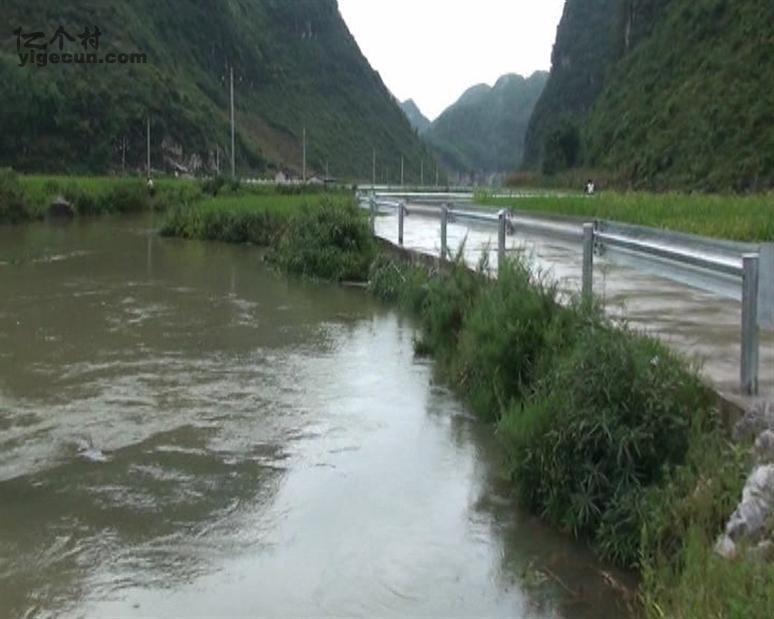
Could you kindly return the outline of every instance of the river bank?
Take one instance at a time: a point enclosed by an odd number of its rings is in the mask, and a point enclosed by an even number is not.
[[[435,378],[433,361],[414,355],[415,319],[359,289],[281,275],[263,261],[265,250],[244,244],[210,243],[159,237],[162,214],[81,218],[65,226],[42,223],[0,228],[0,254],[27,257],[0,268],[0,459],[0,617],[300,616],[415,616],[580,619],[631,617],[628,593],[637,582],[519,507],[503,474],[505,455],[489,424],[478,420],[450,388]]]
[[[379,299],[398,304],[418,317],[423,327],[416,343],[416,353],[433,357],[440,373],[482,418],[493,423],[509,457],[512,480],[523,504],[567,534],[589,542],[602,557],[642,573],[641,600],[649,616],[730,616],[741,610],[745,616],[767,616],[774,603],[774,569],[747,557],[731,562],[714,555],[713,546],[738,501],[752,461],[749,446],[732,445],[709,393],[691,364],[652,338],[611,324],[596,308],[558,304],[554,284],[539,277],[518,261],[509,263],[497,281],[472,273],[458,261],[448,271],[408,265],[377,255],[368,276],[370,289]],[[353,226],[362,232],[368,223],[362,214],[353,213]],[[303,223],[312,238],[318,226],[307,219]],[[316,274],[313,260],[305,273]]]
[[[16,224],[42,220],[51,214],[70,217],[149,212],[164,212],[168,210],[198,206],[203,203],[202,213],[245,206],[253,211],[263,199],[274,198],[273,202],[297,207],[305,202],[304,196],[330,195],[334,196],[349,195],[349,191],[339,188],[292,185],[283,186],[250,184],[220,177],[197,180],[162,177],[154,179],[153,187],[149,190],[146,179],[138,177],[96,177],[21,175],[9,169],[0,169],[0,224]],[[61,202],[65,207],[58,210],[52,208],[53,202]]]

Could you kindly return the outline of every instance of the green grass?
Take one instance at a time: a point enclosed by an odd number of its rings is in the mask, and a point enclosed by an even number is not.
[[[751,242],[761,242],[774,241],[774,194],[763,194],[754,196],[663,194],[606,192],[593,196],[506,198],[483,198],[483,203],[496,208],[508,207],[531,212],[595,219],[604,219],[724,239]]]
[[[143,179],[128,177],[27,176],[21,176],[8,169],[0,169],[0,223],[20,223],[44,219],[50,205],[56,198],[61,196],[71,203],[75,214],[81,216],[114,213],[130,213],[151,210],[164,210],[174,205],[193,202],[202,198],[202,186],[194,181],[171,179],[157,179],[153,193],[149,192]]]
[[[144,179],[137,177],[20,175],[9,169],[0,169],[0,223],[21,223],[44,219],[51,204],[59,195],[72,204],[75,214],[81,216],[114,213],[129,213],[153,210],[157,211],[178,210],[182,213],[188,208],[207,201],[201,212],[231,211],[241,208],[251,208],[271,203],[280,208],[300,206],[323,195],[344,198],[351,195],[350,189],[298,185],[278,186],[271,184],[249,184],[220,177],[201,180],[165,178],[154,178],[154,191],[149,192]],[[199,239],[198,233],[185,235]]]
[[[169,212],[161,230],[162,235],[189,239],[212,240],[234,243],[247,243],[271,247],[267,259],[284,272],[309,277],[335,281],[351,280],[360,281],[367,279],[369,268],[376,254],[376,247],[366,213],[358,208],[350,194],[342,192],[324,194],[294,195],[291,191],[288,195],[266,194],[259,191],[243,195],[212,198],[195,204],[176,207]]]
[[[292,216],[304,208],[318,204],[319,198],[302,195],[255,195],[228,195],[211,198],[190,204],[182,204],[171,209],[167,215],[161,230],[162,235],[201,240],[214,240],[235,243],[249,243],[266,246],[287,226]]]

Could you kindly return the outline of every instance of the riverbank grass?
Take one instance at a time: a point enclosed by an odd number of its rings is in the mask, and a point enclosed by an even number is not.
[[[322,186],[296,185],[251,184],[221,177],[202,179],[155,178],[153,189],[149,191],[145,179],[140,177],[80,177],[70,176],[20,175],[9,169],[0,169],[0,224],[15,224],[45,219],[51,204],[60,197],[71,205],[73,216],[90,216],[115,213],[133,213],[147,211],[166,211],[172,208],[186,207],[212,199],[245,199],[276,198],[279,204],[293,198],[300,199],[323,195],[343,197],[351,195],[351,191],[343,188],[330,188]]]
[[[687,194],[668,193],[661,194],[604,192],[594,196],[575,195],[559,196],[534,196],[498,198],[485,195],[481,195],[481,203],[496,208],[510,208],[542,214],[578,217],[590,220],[603,219],[724,239],[748,242],[763,242],[774,241],[774,194],[747,196]]]

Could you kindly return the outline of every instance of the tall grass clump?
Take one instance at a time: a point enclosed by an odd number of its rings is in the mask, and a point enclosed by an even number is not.
[[[269,261],[285,272],[310,277],[334,281],[366,281],[376,253],[376,247],[366,213],[358,208],[352,199],[337,199],[322,196],[313,206],[308,205],[292,217],[283,234],[276,240],[268,257]]]
[[[19,181],[18,175],[13,171],[9,169],[0,169],[0,224],[17,224],[32,218],[26,197]]]
[[[497,281],[480,285],[480,291],[461,321],[461,333],[456,344],[453,380],[466,392],[474,410],[485,419],[497,420],[513,401],[520,401],[529,396],[546,360],[553,352],[555,346],[562,346],[564,342],[556,341],[554,324],[560,324],[560,316],[568,315],[556,300],[556,287],[539,277],[534,277],[523,261],[508,262],[500,269]]]
[[[644,522],[642,505],[647,490],[664,482],[671,467],[684,464],[693,433],[712,421],[712,408],[707,390],[687,364],[658,341],[597,319],[587,324],[540,378],[540,383],[532,396],[511,406],[498,427],[511,458],[513,475],[524,503],[552,523],[575,536],[591,540],[604,558],[628,567],[639,563],[640,535]]]
[[[269,246],[280,236],[292,217],[307,202],[295,198],[289,199],[276,196],[220,197],[191,204],[181,204],[168,211],[161,229],[161,235],[191,239],[230,242],[228,243],[249,243],[262,246]]]

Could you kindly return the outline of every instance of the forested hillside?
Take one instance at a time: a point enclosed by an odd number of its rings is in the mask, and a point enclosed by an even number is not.
[[[307,127],[310,170],[323,171],[327,162],[334,176],[370,178],[373,147],[386,166],[403,156],[409,161],[430,157],[376,72],[369,66],[339,14],[336,0],[228,0],[176,1],[170,0],[102,1],[4,0],[0,6],[0,22],[7,25],[0,39],[0,164],[23,170],[96,172],[141,167],[145,159],[145,118],[151,117],[153,167],[169,169],[181,166],[192,171],[213,171],[218,159],[224,169],[229,142],[228,89],[227,75],[232,65],[235,73],[238,166],[243,173],[279,168],[301,169],[301,132]],[[113,52],[146,54],[147,64],[52,64],[44,67],[20,66],[20,53],[27,54],[29,44],[47,43],[47,52],[58,52],[61,39],[65,52],[84,53],[80,35],[86,26],[100,29],[99,47],[85,50],[102,56]],[[60,25],[70,38],[54,38]],[[45,37],[31,40],[26,35],[40,31]]]
[[[537,72],[527,79],[517,75],[502,76],[493,87],[482,84],[470,88],[425,131],[423,136],[439,155],[446,166],[455,171],[469,175],[506,172],[518,168],[522,161],[524,137],[534,107],[545,85],[548,74],[544,72]]]
[[[774,92],[770,86],[774,67],[774,1],[761,0],[568,0],[557,34],[549,82],[531,120],[526,142],[525,166],[550,173],[575,166],[599,168],[631,186],[656,189],[675,188],[705,190],[760,190],[774,186]]]

